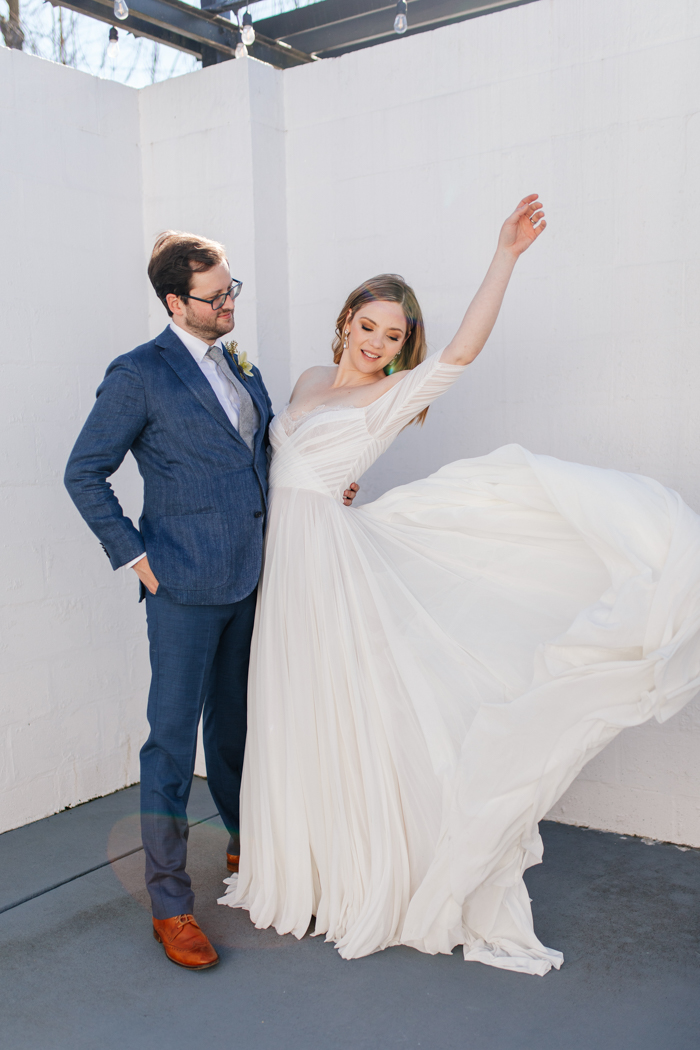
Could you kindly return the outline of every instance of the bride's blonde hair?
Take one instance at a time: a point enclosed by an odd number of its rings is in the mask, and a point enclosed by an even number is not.
[[[368,302],[379,301],[395,302],[402,307],[407,325],[408,334],[396,360],[394,371],[411,370],[425,359],[427,351],[423,318],[422,313],[413,289],[398,274],[381,274],[365,281],[349,295],[336,321],[335,336],[332,343],[333,359],[335,364],[339,364],[343,351],[343,337],[345,325],[351,321],[360,307]],[[427,407],[410,422],[422,425],[427,414]]]

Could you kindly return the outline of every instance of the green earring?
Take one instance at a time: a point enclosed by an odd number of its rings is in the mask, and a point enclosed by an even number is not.
[[[398,371],[403,370],[401,365],[397,362],[401,355],[400,351],[389,363],[383,370],[387,376],[392,374]]]

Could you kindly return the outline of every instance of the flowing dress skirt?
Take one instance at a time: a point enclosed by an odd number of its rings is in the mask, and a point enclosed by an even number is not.
[[[427,479],[391,491],[374,503],[351,511],[323,494],[303,487],[274,488],[251,663],[249,733],[242,793],[241,866],[220,903],[247,908],[255,925],[304,936],[312,919],[346,959],[402,943],[435,954],[463,944],[465,959],[540,975],[561,964],[562,954],[541,945],[534,932],[523,872],[543,855],[537,825],[581,770],[622,728],[672,716],[700,689],[700,520],[677,495],[650,479],[558,461],[511,445],[481,458],[452,463]]]

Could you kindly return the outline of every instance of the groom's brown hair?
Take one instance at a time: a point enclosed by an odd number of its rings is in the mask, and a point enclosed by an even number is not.
[[[188,298],[193,273],[205,271],[222,262],[227,262],[225,247],[218,242],[202,237],[179,231],[168,230],[160,234],[155,243],[148,268],[148,275],[155,291],[171,317],[172,313],[168,307],[166,298],[169,293],[184,299]]]

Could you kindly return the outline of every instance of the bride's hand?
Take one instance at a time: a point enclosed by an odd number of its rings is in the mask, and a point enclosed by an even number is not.
[[[351,506],[356,495],[359,490],[359,485],[354,482],[350,484],[349,488],[344,491],[343,496],[343,503],[347,506]]]
[[[504,223],[499,236],[498,246],[517,257],[529,248],[546,227],[542,206],[538,199],[538,194],[530,194],[523,199],[513,213]]]

